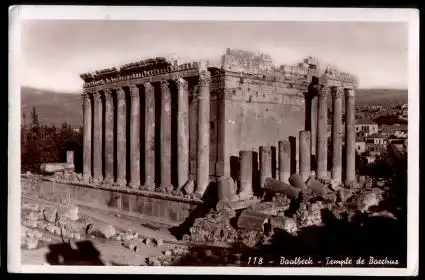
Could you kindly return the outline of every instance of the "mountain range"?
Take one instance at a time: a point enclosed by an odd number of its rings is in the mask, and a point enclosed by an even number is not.
[[[82,126],[83,117],[82,114],[82,99],[80,93],[62,92],[58,92],[28,87],[21,87],[21,113],[26,115],[26,122],[30,122],[32,108],[35,107],[41,124],[54,125],[59,128],[63,122],[66,122],[75,128]],[[356,92],[356,106],[372,105],[401,104],[407,103],[408,97],[407,90],[389,89],[358,89]]]

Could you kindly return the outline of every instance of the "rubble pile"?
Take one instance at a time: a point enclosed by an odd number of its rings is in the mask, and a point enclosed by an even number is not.
[[[53,241],[50,237],[45,235],[39,231],[32,229],[29,228],[25,226],[22,226],[21,235],[21,248],[26,249],[33,250],[31,249],[36,249],[40,248],[43,244],[44,243],[50,243]]]
[[[65,203],[59,206],[49,206],[41,207],[37,204],[31,203],[24,203],[22,207],[22,222],[23,226],[31,228],[36,228],[67,239],[71,239],[80,240],[85,234],[86,222],[78,217],[78,207],[69,203]]]
[[[321,210],[326,206],[320,201],[319,201],[312,203],[308,202],[304,203],[301,204],[299,209],[297,210],[295,214],[295,218],[297,225],[298,229],[299,228],[311,226],[318,226],[322,225]]]
[[[238,235],[235,229],[230,225],[230,219],[229,215],[227,211],[217,211],[211,210],[206,217],[196,219],[193,225],[190,229],[190,235],[184,235],[183,240],[188,242],[205,243],[212,243],[218,245],[229,244],[233,243],[238,239]]]
[[[160,256],[148,257],[146,261],[147,265],[152,266],[162,266],[171,265],[176,262],[189,253],[188,249],[186,248],[175,247],[175,248],[170,250],[164,251]]]

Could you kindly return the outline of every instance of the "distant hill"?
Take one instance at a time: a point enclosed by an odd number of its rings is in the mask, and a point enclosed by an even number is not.
[[[355,98],[357,106],[370,105],[380,105],[395,104],[399,105],[403,104],[408,103],[408,90],[390,89],[358,89],[356,92],[356,96]]]
[[[28,87],[22,87],[21,90],[22,113],[26,113],[28,121],[33,106],[36,107],[40,122],[50,125],[60,126],[62,122],[67,122],[73,127],[77,128],[82,126],[83,117],[82,114],[82,104],[81,95],[77,93],[62,93],[45,90],[41,90]],[[370,105],[401,104],[407,103],[408,97],[407,90],[395,90],[391,89],[387,90],[383,89],[360,89],[356,91],[356,106]],[[329,98],[329,108],[331,108],[331,98]]]
[[[26,115],[27,122],[29,122],[32,109],[34,106],[39,116],[39,122],[48,125],[54,125],[58,127],[64,122],[66,122],[75,128],[82,126],[83,119],[82,112],[82,102],[81,95],[77,93],[61,93],[52,91],[35,89],[28,87],[21,87],[21,114],[25,113]]]

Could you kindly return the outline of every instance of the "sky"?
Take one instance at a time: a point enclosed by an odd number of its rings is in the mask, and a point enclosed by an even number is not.
[[[406,23],[388,22],[228,22],[160,21],[75,20],[25,20],[22,27],[21,47],[22,69],[22,85],[63,92],[82,92],[82,83],[79,74],[158,56],[176,55],[185,61],[209,60],[212,65],[218,65],[227,47],[269,54],[275,65],[298,63],[308,56],[317,57],[322,65],[331,65],[342,71],[351,73],[359,79],[359,88],[386,88],[407,89],[408,53],[408,27]]]

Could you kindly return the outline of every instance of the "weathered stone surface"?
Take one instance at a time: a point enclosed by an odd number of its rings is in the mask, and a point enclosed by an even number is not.
[[[295,215],[295,217],[298,227],[299,228],[311,226],[320,226],[322,223],[321,213],[321,209],[325,207],[321,201],[316,201],[318,202],[312,203],[307,202],[301,204]]]
[[[222,176],[218,179],[217,183],[218,191],[218,201],[220,201],[225,200],[230,201],[232,197],[236,194],[236,188],[234,180],[230,177],[226,177]]]
[[[273,217],[270,219],[270,223],[272,228],[272,231],[276,229],[280,229],[283,230],[292,235],[297,233],[298,229],[296,222],[291,218],[279,216],[277,217]]]
[[[260,231],[264,231],[264,225],[269,222],[269,220],[270,216],[261,212],[254,211],[249,209],[245,209],[247,210],[243,210],[238,219],[237,226],[241,229]]]
[[[314,194],[324,197],[327,191],[327,190],[325,186],[321,183],[312,177],[311,177],[307,180],[306,185],[308,189],[310,189]]]
[[[187,194],[192,194],[194,192],[194,188],[195,188],[194,182],[193,180],[189,180],[184,186],[183,189],[186,195]]]
[[[55,207],[48,207],[50,208],[45,208],[43,211],[44,216],[45,220],[49,222],[54,223],[57,221],[57,208]]]
[[[190,235],[185,235],[183,240],[188,241],[204,243],[211,243],[219,245],[222,244],[230,244],[234,243],[238,239],[238,235],[236,231],[230,224],[230,218],[226,211],[217,212],[212,210],[206,217],[196,219],[193,225],[190,229]]]
[[[74,221],[78,220],[79,216],[78,215],[78,207],[74,205],[68,205],[66,206],[61,206],[57,208],[57,212],[59,217],[59,219],[66,218],[72,220],[70,221]]]
[[[45,173],[49,173],[62,172],[66,170],[71,170],[71,172],[74,168],[74,166],[73,164],[65,163],[44,163],[40,165],[40,170]]]
[[[114,226],[110,225],[102,225],[96,230],[96,234],[104,238],[109,239],[116,234],[116,230]]]
[[[43,217],[42,213],[34,211],[31,211],[31,212],[27,214],[26,218],[27,220],[36,221],[41,220]]]
[[[276,192],[284,194],[289,198],[292,199],[298,199],[300,192],[301,194],[301,189],[293,187],[289,185],[282,182],[280,182],[272,178],[268,178],[265,180],[264,189],[267,191],[272,192]]]
[[[291,185],[297,188],[302,189],[306,189],[307,187],[304,179],[300,174],[296,173],[292,175],[291,175],[288,180]]]

